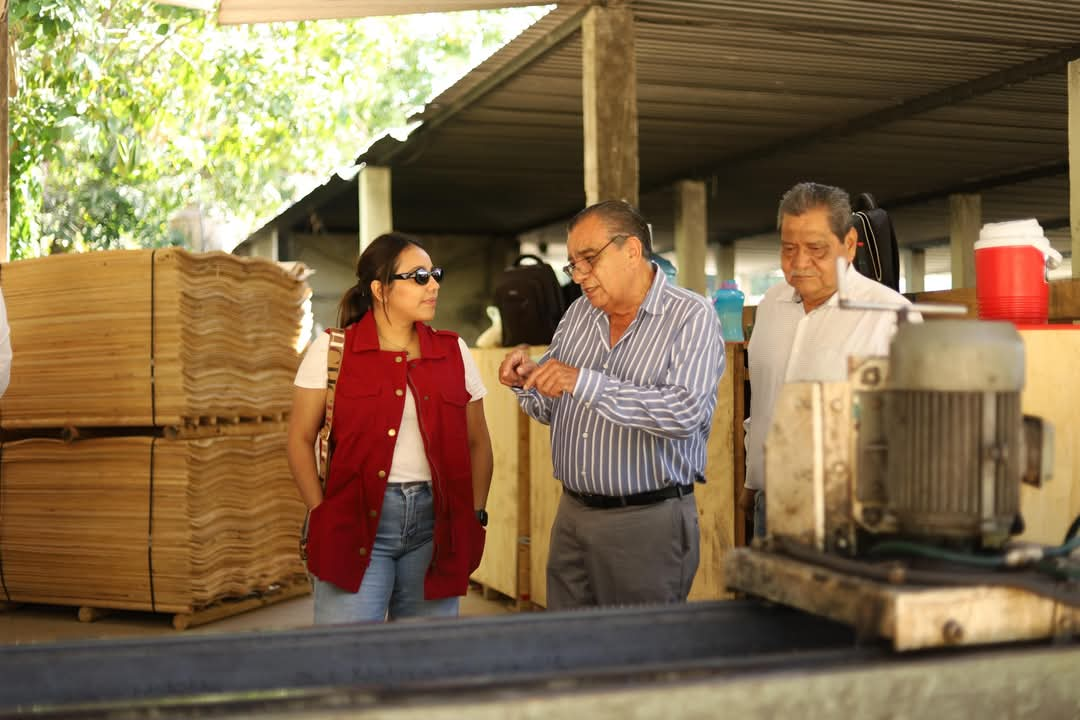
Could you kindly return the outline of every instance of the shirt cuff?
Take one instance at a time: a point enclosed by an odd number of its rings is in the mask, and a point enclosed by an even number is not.
[[[581,368],[572,394],[575,399],[586,405],[590,405],[602,396],[609,379],[605,374],[589,369]]]

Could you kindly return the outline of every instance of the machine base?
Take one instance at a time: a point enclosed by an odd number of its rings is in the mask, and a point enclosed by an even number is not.
[[[732,589],[802,610],[852,626],[860,638],[888,637],[897,652],[951,646],[964,646],[1065,637],[1080,634],[1080,608],[1018,588],[976,585],[948,587],[931,587],[881,582],[802,561],[771,551],[742,548],[728,552],[725,562],[725,582]]]

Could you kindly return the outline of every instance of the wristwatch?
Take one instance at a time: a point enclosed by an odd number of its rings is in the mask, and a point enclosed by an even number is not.
[[[474,512],[477,520],[481,526],[486,527],[488,523],[488,514],[485,509],[479,509]]]

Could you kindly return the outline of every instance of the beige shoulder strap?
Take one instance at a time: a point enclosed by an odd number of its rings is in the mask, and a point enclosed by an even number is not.
[[[328,474],[328,469],[330,458],[330,435],[333,419],[335,391],[342,360],[345,334],[342,329],[334,328],[329,330],[330,337],[327,360],[327,387],[324,423],[319,432],[318,440],[319,462],[319,476],[324,488]]]

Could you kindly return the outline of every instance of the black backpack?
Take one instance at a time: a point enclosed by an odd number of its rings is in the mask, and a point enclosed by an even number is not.
[[[495,288],[495,304],[500,312],[504,346],[512,346],[520,344],[545,345],[551,342],[555,329],[567,306],[562,288],[552,267],[536,255],[521,255],[500,275]],[[521,264],[526,259],[534,261],[534,264]]]
[[[859,273],[893,289],[898,291],[900,272],[898,246],[892,222],[886,211],[878,206],[874,197],[868,193],[863,193],[856,198],[853,204],[853,221],[858,234],[856,254],[853,263]]]

